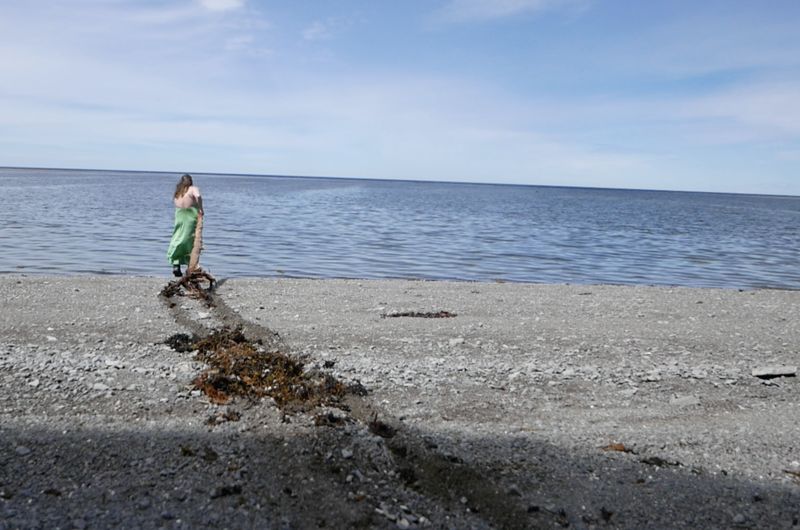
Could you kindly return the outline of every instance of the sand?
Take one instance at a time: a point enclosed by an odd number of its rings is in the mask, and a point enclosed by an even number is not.
[[[602,528],[791,528],[800,526],[800,385],[797,377],[759,378],[752,371],[769,365],[789,374],[800,362],[799,292],[604,286],[392,281],[261,279],[222,281],[215,294],[216,308],[183,298],[165,301],[157,297],[165,278],[0,276],[0,528],[210,527],[360,528]],[[349,397],[342,407],[287,415],[269,399],[214,405],[191,384],[204,365],[162,343],[170,334],[201,333],[225,325],[243,325],[247,336],[304,361],[308,371],[324,371],[347,383],[360,382],[369,394]],[[391,314],[445,312],[457,315],[449,318],[424,318]],[[376,417],[389,431],[368,428]],[[336,418],[322,426],[315,416]]]

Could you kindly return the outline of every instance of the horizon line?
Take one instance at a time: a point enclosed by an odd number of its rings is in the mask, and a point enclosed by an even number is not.
[[[385,178],[349,176],[290,175],[276,174],[244,173],[222,173],[202,171],[175,171],[97,168],[53,167],[23,166],[0,166],[0,169],[29,170],[77,171],[92,172],[139,173],[164,174],[180,174],[222,176],[235,176],[265,178],[291,178],[333,180],[356,180],[378,182],[397,182],[443,184],[462,184],[488,186],[510,186],[525,187],[558,188],[605,191],[630,191],[668,193],[694,193],[724,195],[734,195],[776,197],[796,198],[800,195],[766,193],[695,190],[610,187],[546,184],[532,184],[462,181],[454,180],[436,180]]]

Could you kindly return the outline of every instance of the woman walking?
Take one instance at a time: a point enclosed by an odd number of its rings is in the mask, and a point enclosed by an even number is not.
[[[173,274],[177,277],[182,276],[181,265],[188,265],[193,247],[195,233],[198,217],[204,214],[201,194],[199,189],[193,185],[192,177],[185,173],[177,184],[173,199],[175,209],[175,219],[172,237],[167,253],[167,259],[173,267]]]

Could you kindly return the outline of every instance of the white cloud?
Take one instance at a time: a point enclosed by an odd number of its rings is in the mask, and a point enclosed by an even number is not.
[[[586,4],[586,0],[449,0],[449,2],[435,13],[434,18],[441,22],[460,22],[477,21],[502,18],[527,13],[536,13],[555,9],[580,7]]]
[[[793,162],[800,162],[800,149],[793,150],[782,150],[777,153],[777,157],[781,160]]]
[[[782,140],[800,140],[800,82],[785,82],[783,83],[752,83],[739,87],[719,91],[707,96],[689,99],[678,108],[682,117],[688,120],[711,120],[711,124],[705,125],[713,131],[710,138],[715,138],[721,143],[735,143],[747,141]]]
[[[302,32],[303,38],[310,41],[323,40],[331,37],[331,32],[327,24],[320,21],[315,21]]]
[[[205,8],[212,11],[226,11],[238,9],[244,6],[246,0],[199,0],[200,4]]]
[[[313,22],[303,30],[302,35],[305,40],[311,41],[328,40],[345,31],[352,27],[353,25],[361,22],[359,15],[353,15],[348,17],[341,16],[337,17],[332,17],[322,20],[317,20]]]

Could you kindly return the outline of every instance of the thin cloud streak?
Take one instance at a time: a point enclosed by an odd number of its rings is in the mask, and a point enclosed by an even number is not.
[[[572,9],[585,6],[587,2],[580,0],[450,0],[447,4],[436,11],[433,16],[434,21],[446,23],[473,22],[497,19],[524,14],[529,14],[562,9]]]
[[[209,10],[214,11],[228,11],[242,8],[245,4],[245,0],[199,0],[200,5]]]

